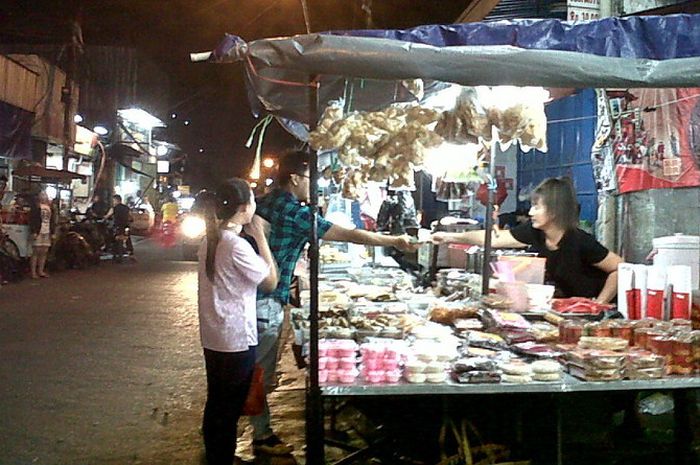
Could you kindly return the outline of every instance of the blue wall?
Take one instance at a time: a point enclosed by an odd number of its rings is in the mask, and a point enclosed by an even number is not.
[[[590,156],[592,146],[594,141],[596,117],[577,121],[559,122],[555,121],[573,118],[596,116],[596,105],[595,90],[585,89],[574,95],[556,101],[546,106],[547,118],[549,122],[547,130],[548,152],[544,153],[534,150],[528,153],[520,152],[518,158],[518,191],[529,185],[535,186],[545,178],[560,176],[570,176],[574,181],[581,209],[581,219],[593,223],[597,217],[597,197]],[[519,206],[525,207],[530,204],[519,202]]]

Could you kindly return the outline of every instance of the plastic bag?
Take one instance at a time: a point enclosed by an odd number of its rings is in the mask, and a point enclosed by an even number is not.
[[[669,395],[658,392],[647,397],[639,402],[639,409],[641,413],[656,416],[666,414],[672,412],[674,409],[674,403],[673,398]]]

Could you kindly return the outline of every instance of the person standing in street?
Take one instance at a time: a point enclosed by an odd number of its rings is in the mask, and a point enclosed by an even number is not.
[[[276,367],[285,305],[290,301],[290,286],[296,264],[309,239],[312,222],[311,211],[307,204],[309,193],[310,161],[309,154],[303,151],[292,151],[280,159],[276,188],[268,193],[258,201],[257,215],[264,219],[270,247],[279,269],[279,283],[273,291],[260,289],[258,293],[257,310],[257,320],[259,343],[257,349],[257,361],[264,370],[266,394],[270,393],[276,383]],[[361,244],[394,247],[405,251],[413,249],[409,236],[389,236],[357,229],[344,228],[319,217],[317,223],[318,237],[330,241],[351,242]],[[269,405],[266,398],[263,414],[250,418],[254,429],[253,444],[256,455],[287,455],[293,450],[292,446],[284,443],[271,429]]]
[[[31,207],[29,224],[32,241],[32,254],[30,260],[30,270],[32,279],[45,278],[49,277],[45,270],[46,261],[51,242],[52,225],[51,221],[52,213],[50,201],[47,194],[42,191],[36,197]]]
[[[132,217],[130,208],[122,202],[122,197],[116,193],[113,197],[113,205],[111,210],[107,217],[113,220],[115,238],[118,235],[125,235],[127,229],[132,221]],[[133,256],[134,250],[131,236],[127,234],[126,246],[126,250],[128,254]]]
[[[207,379],[207,397],[203,418],[203,432],[207,465],[230,465],[234,463],[237,436],[237,423],[251,384],[258,341],[256,323],[256,293],[259,285],[263,291],[269,292],[277,286],[277,270],[259,218],[253,219],[256,206],[254,197],[247,182],[234,178],[223,184],[214,195],[205,200],[206,235],[199,249],[198,288],[198,306],[201,342],[203,347]],[[255,252],[251,244],[241,236],[243,230],[255,240],[259,253]]]

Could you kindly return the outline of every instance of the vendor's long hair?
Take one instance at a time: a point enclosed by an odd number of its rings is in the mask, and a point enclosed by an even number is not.
[[[206,264],[206,274],[209,280],[213,283],[215,274],[215,260],[216,252],[221,236],[221,225],[227,224],[234,215],[239,211],[240,207],[248,204],[251,199],[251,192],[249,184],[245,180],[238,178],[232,178],[220,185],[215,194],[208,193],[202,200],[206,226],[207,247]]]
[[[534,203],[541,201],[546,208],[554,223],[565,231],[572,230],[578,228],[580,207],[578,202],[573,184],[570,178],[567,177],[547,178],[539,184],[532,193],[531,200]]]

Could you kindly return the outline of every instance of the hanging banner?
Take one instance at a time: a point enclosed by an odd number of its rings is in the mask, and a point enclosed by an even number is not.
[[[695,187],[700,185],[700,88],[680,88],[676,89],[632,89],[622,92],[608,92],[608,107],[598,104],[598,118],[611,121],[611,128],[605,144],[611,149],[619,193],[661,188]],[[606,179],[605,187],[611,187],[611,183]],[[599,132],[596,146],[602,138]],[[601,152],[596,157],[601,159]],[[594,146],[594,160],[596,155]]]

